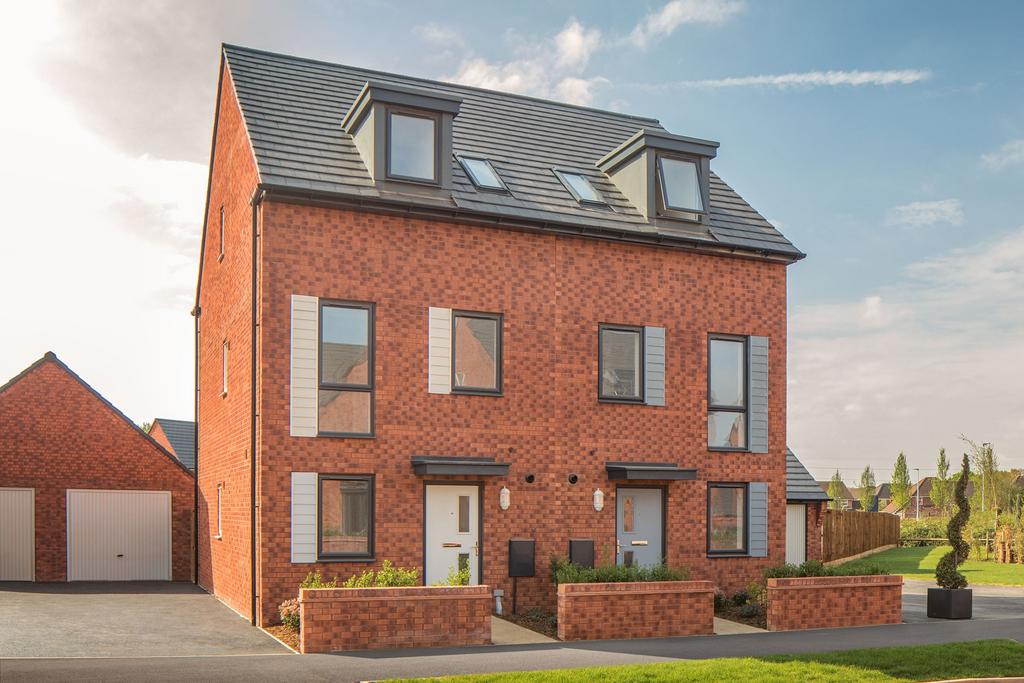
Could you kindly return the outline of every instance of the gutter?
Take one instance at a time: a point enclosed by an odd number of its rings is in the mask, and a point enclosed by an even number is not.
[[[259,214],[260,206],[265,196],[265,191],[258,185],[251,200],[252,209],[251,316],[251,378],[250,453],[250,564],[251,586],[251,622],[254,626],[258,625],[257,610],[258,603],[257,586],[257,528],[256,517],[259,506],[257,499],[256,468],[256,449],[257,389],[256,385],[257,373],[257,317],[258,305],[257,301],[258,285],[257,268],[258,262]]]

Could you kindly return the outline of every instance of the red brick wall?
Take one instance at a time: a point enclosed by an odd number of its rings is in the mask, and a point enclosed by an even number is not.
[[[823,550],[822,545],[822,527],[823,517],[826,506],[826,502],[812,503],[806,503],[806,559],[809,561],[822,561]]]
[[[225,72],[220,98],[201,278],[200,359],[197,473],[199,480],[199,583],[241,614],[251,617],[250,530],[251,320],[252,210],[250,200],[257,182],[256,169],[229,76]],[[222,343],[228,341],[228,393],[222,396]],[[216,503],[218,486],[222,491],[221,538],[217,537]],[[225,217],[224,257],[220,258],[219,222],[222,205]]]
[[[172,579],[186,582],[192,578],[192,524],[194,479],[173,457],[161,450],[54,360],[44,360],[0,394],[0,487],[30,487],[35,489],[35,552],[37,581],[65,581],[67,568],[66,489],[171,490],[172,512]]]
[[[148,432],[149,436],[171,453],[176,455],[175,451],[159,423],[154,423],[150,428]]]
[[[557,594],[558,637],[562,640],[584,640],[665,637],[707,634],[714,633],[714,585],[709,581],[574,584],[559,584]]]
[[[769,579],[767,583],[768,606],[767,613],[767,629],[775,631],[902,623],[902,576],[854,576],[849,577],[820,577],[777,579]]]
[[[460,587],[367,588],[357,589],[302,589],[300,596],[300,651],[306,653],[398,647],[458,646],[490,644],[491,635],[491,614],[492,599],[488,585]]]

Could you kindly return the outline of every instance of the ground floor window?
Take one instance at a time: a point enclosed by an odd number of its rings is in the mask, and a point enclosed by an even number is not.
[[[708,554],[746,554],[747,550],[747,488],[746,484],[711,484],[708,488]]]
[[[374,480],[373,475],[321,475],[319,482],[319,556],[323,559],[369,558],[373,556]]]

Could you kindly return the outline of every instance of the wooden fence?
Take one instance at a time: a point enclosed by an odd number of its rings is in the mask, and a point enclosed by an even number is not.
[[[822,530],[822,560],[827,562],[857,555],[878,548],[898,544],[900,537],[900,521],[897,516],[889,513],[833,510],[827,510],[823,519]]]

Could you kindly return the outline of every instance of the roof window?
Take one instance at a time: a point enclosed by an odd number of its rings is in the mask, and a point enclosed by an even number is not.
[[[438,166],[436,153],[437,121],[434,117],[395,112],[388,110],[388,178],[409,179],[431,182],[436,182]]]
[[[658,157],[660,189],[665,208],[670,210],[703,212],[702,192],[699,174],[696,161],[660,156]]]
[[[579,173],[573,172],[563,171],[555,169],[554,173],[577,201],[583,204],[599,205],[603,206],[607,204],[599,193],[585,176]]]
[[[489,161],[484,158],[461,156],[457,158],[467,175],[475,186],[480,189],[500,191],[508,191],[507,187]]]

